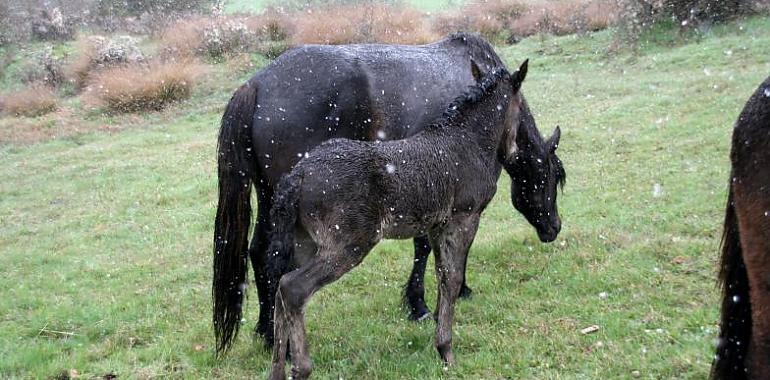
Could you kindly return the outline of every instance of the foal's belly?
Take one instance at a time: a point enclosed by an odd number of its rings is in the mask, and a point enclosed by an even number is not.
[[[394,213],[385,215],[381,222],[381,231],[383,239],[407,239],[416,237],[426,235],[431,227],[439,223],[446,218],[442,213],[433,213],[426,215],[414,215]]]

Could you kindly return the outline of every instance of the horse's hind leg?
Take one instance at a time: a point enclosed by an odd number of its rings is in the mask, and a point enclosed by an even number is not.
[[[272,189],[265,185],[257,186],[258,207],[256,223],[249,251],[249,256],[251,260],[259,301],[259,318],[255,330],[256,333],[264,336],[267,344],[272,346],[273,334],[272,318],[273,316],[273,295],[268,294],[267,290],[268,286],[265,271],[266,251],[269,244],[267,233],[270,225],[268,218],[270,209],[272,205]]]
[[[749,345],[749,350],[747,364],[748,373],[751,379],[770,379],[770,215],[770,190],[765,190],[764,182],[751,184],[749,179],[744,179],[743,184],[734,185],[735,197],[735,206],[739,224],[740,238],[744,261],[749,281],[749,300],[733,299],[734,302],[751,302],[752,332],[751,342],[741,342]]]
[[[309,355],[305,332],[303,309],[311,296],[322,287],[338,279],[353,268],[358,265],[374,244],[352,246],[338,250],[324,249],[320,250],[317,256],[297,269],[286,274],[281,278],[276,296],[275,318],[276,322],[276,342],[273,353],[273,364],[270,376],[271,380],[283,379],[284,373],[284,359],[288,342],[291,350],[293,379],[306,379],[312,371],[312,361]]]
[[[441,232],[431,235],[431,242],[435,251],[436,265],[436,270],[439,281],[438,287],[439,292],[437,310],[436,347],[442,359],[448,364],[454,364],[454,357],[452,349],[452,329],[454,310],[454,304],[459,294],[463,279],[463,273],[468,251],[478,227],[479,215],[473,214],[461,217],[455,216]]]

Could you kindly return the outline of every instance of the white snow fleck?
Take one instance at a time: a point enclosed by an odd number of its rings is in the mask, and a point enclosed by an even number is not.
[[[655,183],[653,187],[653,197],[656,198],[661,197],[663,194],[663,190],[662,186],[658,183]]]

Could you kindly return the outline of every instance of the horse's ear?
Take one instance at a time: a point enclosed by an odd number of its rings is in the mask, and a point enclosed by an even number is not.
[[[554,153],[557,148],[558,148],[560,137],[561,132],[560,131],[560,127],[557,125],[551,137],[549,138],[548,143],[548,148],[550,153]]]
[[[528,59],[526,59],[521,65],[517,71],[511,76],[512,83],[514,88],[514,93],[519,91],[524,80],[526,76],[528,68]]]
[[[471,71],[472,75],[476,82],[479,83],[482,81],[483,76],[481,70],[474,60],[472,58],[470,59]]]

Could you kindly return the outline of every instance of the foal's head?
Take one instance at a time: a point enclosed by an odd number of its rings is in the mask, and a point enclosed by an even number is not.
[[[523,214],[530,224],[535,227],[541,241],[548,242],[554,241],[561,229],[561,222],[557,208],[557,188],[564,185],[567,176],[561,162],[556,153],[560,137],[560,130],[558,125],[550,138],[544,141],[537,129],[534,118],[519,91],[527,70],[526,61],[519,70],[512,75],[514,94],[511,104],[515,111],[508,113],[515,119],[509,124],[518,130],[509,136],[515,140],[515,144],[508,144],[510,153],[504,156],[503,166],[511,177],[511,196],[514,207]]]

